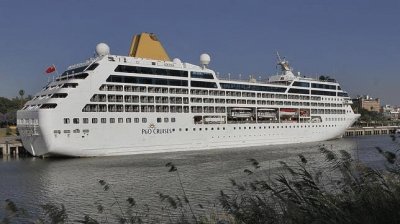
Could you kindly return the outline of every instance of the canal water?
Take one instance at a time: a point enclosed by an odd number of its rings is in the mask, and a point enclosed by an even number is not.
[[[314,143],[231,149],[139,155],[112,157],[60,159],[20,158],[0,158],[0,218],[5,216],[4,202],[7,198],[13,200],[17,205],[26,209],[30,215],[36,216],[41,213],[40,205],[48,203],[63,204],[67,210],[71,219],[82,218],[86,213],[104,221],[104,215],[98,215],[96,206],[101,203],[109,213],[119,213],[119,206],[114,203],[117,199],[124,211],[126,207],[126,200],[129,196],[135,199],[137,210],[144,211],[149,207],[149,216],[156,217],[166,215],[166,204],[160,201],[158,193],[182,197],[181,183],[196,213],[201,214],[208,214],[219,211],[218,199],[219,191],[232,189],[230,179],[245,180],[249,176],[242,170],[252,167],[248,160],[254,157],[260,164],[263,175],[273,176],[279,172],[279,161],[284,161],[290,164],[295,164],[298,160],[298,154],[304,154],[309,162],[309,166],[318,167],[324,159],[317,149],[322,146],[335,151],[344,149],[352,154],[353,158],[376,168],[383,168],[384,160],[375,147],[392,150],[400,148],[389,136],[363,136],[361,137],[345,138],[322,142]],[[174,163],[179,171],[180,181],[176,172],[168,172],[169,168],[164,165],[170,162]],[[103,180],[109,183],[110,191],[104,191],[98,180]]]

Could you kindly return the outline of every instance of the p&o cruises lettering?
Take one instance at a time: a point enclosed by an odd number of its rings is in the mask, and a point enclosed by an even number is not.
[[[142,134],[148,135],[149,134],[168,134],[172,133],[172,129],[155,129],[149,128],[147,129],[142,129]]]

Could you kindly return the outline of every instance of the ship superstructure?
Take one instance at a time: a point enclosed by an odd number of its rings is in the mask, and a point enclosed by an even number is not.
[[[217,77],[214,71],[207,68],[210,58],[205,54],[201,55],[201,66],[181,62],[176,59],[169,62],[169,58],[162,60],[142,58],[135,54],[139,49],[131,49],[129,54],[134,57],[111,55],[106,45],[98,45],[98,56],[83,63],[71,66],[53,81],[49,83],[30,100],[18,114],[18,128],[25,148],[34,156],[62,155],[67,156],[103,156],[226,148],[322,141],[339,137],[356,121],[359,115],[354,113],[351,107],[352,102],[346,93],[335,80],[328,78],[320,79],[306,78],[294,74],[287,61],[279,58],[278,63],[281,67],[281,73],[271,77],[266,83],[252,79],[245,81],[226,80]]]

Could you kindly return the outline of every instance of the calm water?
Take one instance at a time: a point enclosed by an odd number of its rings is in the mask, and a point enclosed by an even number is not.
[[[161,213],[162,205],[156,192],[173,195],[182,195],[176,173],[169,173],[165,163],[172,162],[177,166],[190,201],[195,205],[200,204],[204,205],[206,209],[217,209],[212,206],[217,203],[217,197],[220,191],[230,188],[230,178],[241,180],[245,179],[247,175],[242,170],[251,167],[247,159],[254,158],[260,162],[263,172],[272,175],[278,171],[279,161],[283,161],[291,163],[298,161],[297,155],[301,153],[305,155],[313,166],[318,166],[321,156],[317,148],[323,144],[333,150],[344,149],[350,151],[354,157],[375,167],[382,167],[382,158],[374,148],[378,146],[392,151],[396,146],[391,140],[389,136],[364,136],[366,137],[348,138],[316,143],[248,148],[173,153],[153,154],[116,157],[65,159],[52,159],[22,158],[18,159],[0,158],[0,199],[1,203],[6,199],[11,199],[32,213],[39,212],[38,206],[49,202],[64,204],[72,217],[81,217],[85,214],[95,214],[97,210],[94,203],[98,201],[108,208],[114,200],[112,192],[105,192],[97,181],[103,179],[110,183],[117,198],[123,203],[127,197],[133,197],[141,208],[148,204],[152,213]],[[194,206],[197,213],[205,212],[199,206]],[[4,215],[3,208],[0,212],[0,217]]]

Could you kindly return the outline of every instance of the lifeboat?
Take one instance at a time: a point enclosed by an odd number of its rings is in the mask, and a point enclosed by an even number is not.
[[[297,111],[296,109],[292,108],[281,108],[280,111],[280,115],[291,116],[295,116]]]

